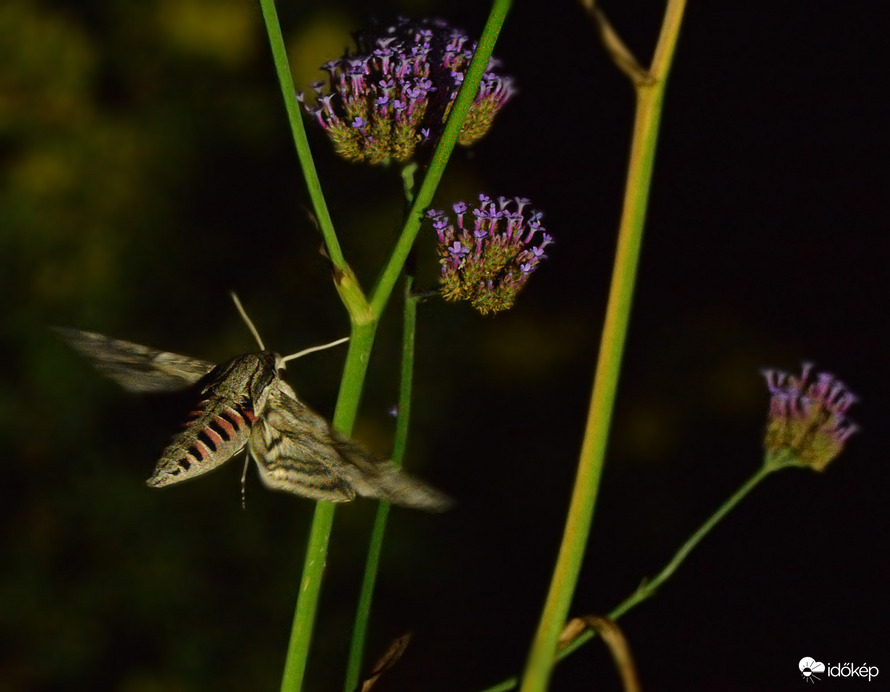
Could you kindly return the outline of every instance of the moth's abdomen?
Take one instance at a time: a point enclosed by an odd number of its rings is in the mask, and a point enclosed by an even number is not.
[[[184,429],[176,435],[163,453],[152,476],[146,483],[152,487],[159,487],[196,477],[215,469],[233,456],[245,446],[251,433],[251,427],[257,418],[247,398],[234,402],[230,399],[215,398],[203,402],[191,415]]]

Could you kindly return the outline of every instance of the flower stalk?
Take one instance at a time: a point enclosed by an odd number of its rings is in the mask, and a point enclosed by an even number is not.
[[[655,595],[657,591],[679,568],[692,551],[718,524],[736,506],[765,478],[774,470],[763,466],[720,506],[714,514],[706,520],[680,548],[664,568],[652,580],[645,580],[634,592],[608,613],[607,618],[611,620],[618,620],[624,614],[644,601]],[[587,629],[565,646],[555,651],[552,662],[554,665],[597,636],[596,630]],[[520,679],[513,677],[487,688],[482,692],[504,692],[517,688]]]
[[[820,373],[811,378],[813,365],[805,363],[800,377],[773,369],[763,371],[771,397],[764,442],[764,460],[760,468],[713,513],[684,543],[669,562],[653,579],[644,581],[637,590],[607,614],[608,619],[615,620],[653,595],[679,568],[696,546],[761,482],[772,473],[787,468],[807,468],[820,472],[841,452],[850,436],[858,431],[858,426],[847,418],[847,411],[857,399],[842,382],[829,373]],[[597,635],[595,630],[586,630],[555,653],[554,664],[562,660]],[[482,692],[504,692],[515,688],[519,683],[518,678],[510,678]]]

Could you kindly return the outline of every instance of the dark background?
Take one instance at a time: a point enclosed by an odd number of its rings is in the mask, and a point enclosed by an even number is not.
[[[226,294],[237,289],[269,347],[289,353],[348,333],[312,223],[256,3],[239,0],[13,2],[0,7],[0,272],[3,280],[0,526],[0,690],[277,690],[312,509],[310,502],[265,491],[250,471],[247,512],[240,509],[237,461],[197,482],[158,492],[144,482],[188,403],[176,398],[138,398],[119,391],[53,338],[46,325],[72,325],[215,361],[255,348]],[[795,370],[807,359],[840,376],[862,400],[851,412],[863,429],[823,475],[791,470],[769,479],[706,540],[659,595],[622,619],[646,689],[783,690],[801,687],[798,659],[875,665],[888,677],[888,527],[886,351],[888,253],[886,31],[874,6],[800,1],[778,3],[690,3],[669,84],[639,278],[601,498],[572,614],[605,613],[663,565],[687,536],[759,466],[767,399],[759,368]],[[479,690],[521,670],[558,547],[582,432],[613,256],[633,109],[632,89],[606,58],[582,9],[571,3],[520,2],[509,17],[495,52],[521,89],[484,142],[453,157],[437,205],[485,193],[530,196],[557,244],[510,314],[484,319],[462,305],[426,304],[420,311],[415,409],[408,465],[459,500],[456,509],[439,517],[393,509],[369,642],[371,660],[408,629],[415,639],[379,690]],[[345,252],[366,287],[371,285],[401,222],[400,184],[396,172],[341,163],[315,129],[310,140]],[[373,503],[361,500],[338,511],[306,689],[339,691]],[[279,7],[298,85],[318,79],[315,66],[340,54],[369,12],[359,5],[281,3]],[[398,310],[392,307],[381,328],[356,435],[384,453],[391,439],[398,350]],[[290,380],[314,408],[331,415],[343,352],[334,350],[292,365]],[[614,25],[641,59],[647,62],[661,21],[662,2],[605,3]],[[558,668],[553,690],[619,689],[609,657],[593,642]],[[373,16],[441,16],[477,35],[488,11],[481,3],[406,3],[375,6]],[[436,267],[429,235],[420,243],[422,283],[433,285]]]

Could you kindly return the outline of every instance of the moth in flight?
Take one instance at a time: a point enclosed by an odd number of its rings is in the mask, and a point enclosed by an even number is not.
[[[104,374],[133,392],[169,392],[200,384],[199,399],[181,431],[176,434],[162,454],[147,485],[160,487],[194,478],[215,469],[246,448],[256,462],[263,482],[270,488],[317,500],[339,502],[352,501],[357,494],[427,511],[443,511],[451,505],[449,497],[410,475],[390,460],[380,460],[351,439],[333,429],[327,420],[300,401],[292,388],[281,378],[287,362],[306,353],[342,343],[345,339],[285,357],[265,349],[259,336],[234,294],[235,303],[260,345],[260,352],[238,356],[220,365],[73,328],[56,328],[66,341]]]

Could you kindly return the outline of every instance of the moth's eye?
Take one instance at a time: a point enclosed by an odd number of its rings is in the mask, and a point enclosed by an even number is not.
[[[278,375],[280,379],[285,380],[286,380],[286,371],[283,367],[278,370]]]

